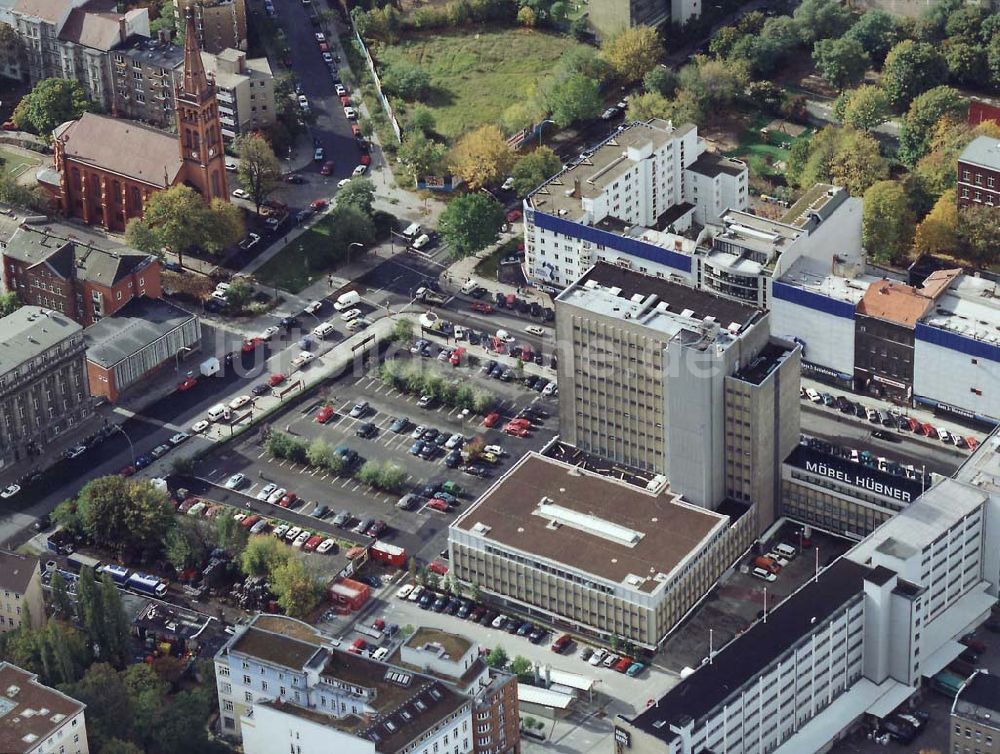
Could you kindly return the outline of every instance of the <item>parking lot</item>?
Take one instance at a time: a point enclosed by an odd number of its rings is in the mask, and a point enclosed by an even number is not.
[[[461,381],[489,390],[497,396],[496,408],[504,418],[510,418],[527,405],[539,406],[547,415],[526,437],[513,437],[502,433],[503,420],[490,429],[482,425],[483,416],[440,405],[419,408],[418,397],[388,387],[371,371],[358,376],[351,374],[324,386],[319,393],[303,401],[290,401],[290,406],[270,423],[272,428],[308,442],[321,437],[333,448],[348,447],[360,456],[353,469],[369,460],[396,464],[406,472],[405,489],[397,495],[374,490],[346,473],[339,475],[271,457],[264,447],[261,432],[254,432],[200,461],[196,475],[218,485],[237,472],[247,475],[249,483],[239,491],[251,499],[269,482],[293,491],[305,502],[296,506],[298,511],[308,513],[319,503],[330,507],[329,519],[338,511],[350,511],[353,519],[370,518],[385,521],[390,529],[380,538],[400,546],[423,561],[430,561],[445,547],[448,526],[454,515],[489,486],[494,478],[528,450],[539,450],[557,434],[556,403],[514,382],[502,382],[481,376],[477,362],[468,362],[457,367],[435,361],[432,368]],[[427,458],[411,453],[418,425],[446,436],[481,437],[485,445],[499,445],[505,452],[496,465],[482,464],[489,475],[483,478],[445,466],[446,449],[435,443]],[[426,507],[426,495],[414,510],[401,510],[395,506],[403,493],[419,493],[429,485],[439,485],[449,479],[463,488],[455,509],[447,514]],[[326,423],[317,423],[317,413],[328,404],[334,412]],[[355,405],[363,401],[369,404],[359,417],[350,415]],[[374,426],[369,437],[358,437],[358,429],[369,423]],[[405,424],[392,429],[395,419],[406,419]],[[428,364],[429,359],[417,359],[419,363]],[[278,399],[267,395],[264,402]]]

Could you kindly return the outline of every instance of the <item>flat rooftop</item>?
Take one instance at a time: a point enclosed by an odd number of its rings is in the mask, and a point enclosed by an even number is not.
[[[728,517],[683,502],[679,496],[666,490],[655,493],[530,452],[502,477],[451,526],[494,543],[648,594],[663,583],[729,521]]]
[[[1000,285],[992,281],[967,275],[957,277],[929,310],[923,320],[923,324],[1000,346]]]
[[[36,680],[36,676],[6,662],[1,662],[0,667],[0,750],[6,754],[19,754],[23,752],[36,751],[45,740],[63,726],[68,719],[82,711],[85,705],[54,689],[43,685]]]
[[[0,375],[5,375],[22,364],[29,361],[58,346],[67,339],[81,332],[81,326],[61,313],[35,306],[23,306],[11,314],[0,319]]]
[[[774,220],[758,216],[748,212],[737,210],[729,210],[722,217],[723,231],[713,238],[713,250],[726,251],[725,244],[731,244],[738,247],[770,256],[784,252],[797,239],[803,235],[805,231]]]
[[[801,257],[793,263],[785,274],[780,278],[781,282],[828,298],[849,303],[855,306],[860,302],[871,285],[879,282],[880,278],[864,273],[860,273],[851,278],[831,272],[829,261],[824,262],[806,257]]]
[[[769,341],[753,360],[733,377],[755,385],[759,385],[793,353],[792,349],[775,341]]]
[[[600,262],[558,296],[557,301],[585,309],[594,313],[635,323],[659,331],[667,340],[681,333],[695,333],[705,345],[715,343],[726,347],[758,320],[760,313],[757,309],[703,290]]]
[[[790,207],[780,219],[782,223],[798,228],[810,230],[817,224],[831,215],[849,196],[846,189],[829,184],[817,183],[809,189]]]
[[[668,742],[675,738],[669,726],[687,716],[697,720],[721,704],[806,637],[815,626],[821,626],[829,616],[862,591],[864,579],[871,569],[844,558],[840,558],[769,612],[766,624],[759,620],[716,653],[711,664],[704,664],[630,722],[650,735]]]
[[[984,489],[994,493],[1000,494],[1000,426],[980,443],[979,447],[966,459],[952,477],[958,481]]]
[[[414,649],[422,649],[428,645],[436,645],[444,651],[446,660],[457,661],[467,653],[473,646],[472,642],[462,636],[435,628],[422,626],[418,628],[404,644]]]
[[[106,368],[110,368],[190,321],[196,319],[194,315],[166,301],[143,296],[134,299],[113,315],[102,319],[85,330],[84,336],[87,346],[87,360]]]
[[[738,160],[710,152],[703,152],[687,169],[704,176],[712,178],[722,174],[733,176],[739,176],[747,169],[745,163]]]
[[[526,199],[529,205],[543,212],[576,220],[584,215],[581,199],[597,197],[612,183],[637,163],[626,154],[631,149],[641,150],[650,145],[654,151],[672,139],[679,138],[696,128],[690,123],[675,127],[663,119],[652,119],[646,122],[634,122],[626,125],[599,144],[584,151],[578,159],[530,193]]]
[[[980,672],[973,675],[960,691],[956,698],[954,712],[962,718],[977,721],[995,728],[1000,728],[1000,676]]]
[[[149,39],[137,36],[129,40],[125,45],[115,49],[113,53],[119,53],[150,66],[160,67],[169,71],[182,65],[184,58],[183,48],[171,42],[160,42],[157,38]],[[169,79],[165,84],[172,86]]]

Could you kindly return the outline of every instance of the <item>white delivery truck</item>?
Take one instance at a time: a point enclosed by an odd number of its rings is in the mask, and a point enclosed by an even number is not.
[[[360,294],[356,291],[349,291],[339,296],[334,305],[335,311],[344,311],[361,302]]]
[[[461,291],[462,293],[467,295],[469,294],[478,287],[478,282],[474,279],[471,278],[462,285]]]
[[[204,377],[214,376],[221,371],[221,366],[220,361],[217,357],[212,357],[207,359],[200,364],[200,374]]]

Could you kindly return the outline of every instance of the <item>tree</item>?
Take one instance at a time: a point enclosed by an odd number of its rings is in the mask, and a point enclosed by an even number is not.
[[[95,106],[88,98],[83,86],[74,79],[48,78],[40,81],[20,101],[14,110],[12,118],[19,129],[48,137],[57,126],[65,122],[79,118],[83,113],[96,110]]]
[[[145,205],[143,217],[130,220],[126,228],[126,242],[137,249],[160,255],[164,248],[177,253],[181,266],[183,262],[182,254],[197,245],[211,253],[216,253],[222,249],[237,242],[245,233],[237,207],[216,198],[208,206],[196,191],[185,185],[177,185],[165,190],[153,193]]]
[[[502,647],[497,646],[488,653],[485,662],[490,668],[499,669],[503,669],[508,664],[508,655]]]
[[[135,743],[117,738],[112,738],[104,744],[100,750],[100,754],[144,754],[144,750],[139,747]]]
[[[177,571],[181,571],[199,566],[205,560],[208,553],[208,549],[196,522],[185,517],[180,519],[172,528],[168,530],[164,539],[164,549],[167,560]]]
[[[532,668],[532,662],[523,656],[516,656],[510,666],[510,672],[519,677],[525,677],[531,674]]]
[[[881,10],[873,9],[863,13],[857,21],[845,34],[845,38],[859,41],[875,66],[881,66],[892,47],[899,41],[901,36],[898,23],[891,15]]]
[[[625,30],[605,41],[601,47],[601,55],[607,61],[616,77],[623,82],[629,83],[641,80],[651,70],[656,66],[662,53],[662,45],[654,28],[646,26],[635,26]]]
[[[949,189],[940,196],[932,209],[917,227],[914,235],[913,250],[915,255],[944,253],[955,254],[960,247],[959,217],[955,189]]]
[[[304,563],[300,558],[290,557],[284,563],[277,566],[270,573],[270,584],[279,604],[288,616],[296,618],[305,618],[317,605],[322,594],[322,588],[317,579],[307,571]]]
[[[207,684],[196,688],[176,694],[164,710],[153,733],[153,744],[150,749],[165,754],[169,752],[184,752],[188,754],[224,754],[229,751],[229,747],[208,739],[206,723],[213,706],[214,696]]]
[[[988,75],[991,81],[1000,81],[1000,34],[996,34],[992,39],[986,48],[988,71]]]
[[[0,295],[0,317],[5,317],[12,313],[21,307],[21,303],[15,291],[10,291]]]
[[[158,490],[147,480],[129,480],[115,475],[95,479],[87,483],[80,492],[78,502],[84,531],[95,544],[113,550],[120,560],[127,561],[125,554],[140,552],[146,549],[155,551],[159,549],[162,533],[170,529],[173,523],[174,513],[165,493]]]
[[[119,673],[108,663],[96,663],[89,668],[84,676],[79,681],[67,685],[61,690],[87,706],[87,731],[89,744],[96,751],[101,751],[106,743],[114,739],[127,740],[131,738],[132,726],[132,703],[127,689]]]
[[[850,11],[847,7],[836,0],[803,0],[795,10],[793,14],[793,18],[798,28],[800,38],[802,42],[808,45],[822,39],[841,37],[848,29],[853,19]]]
[[[373,183],[370,179],[362,177],[351,178],[344,187],[338,190],[335,201],[337,207],[354,207],[370,218],[373,214],[373,207],[375,196],[375,188]]]
[[[450,202],[440,216],[439,229],[444,239],[448,242],[456,256],[466,256],[482,249],[495,241],[497,234],[505,219],[502,205],[486,195],[477,193],[460,196]]]
[[[889,180],[883,180],[872,185],[864,194],[864,202],[862,222],[862,241],[870,259],[879,262],[885,262],[902,256],[910,246],[913,238],[914,218],[909,208],[906,195],[900,183]]]
[[[714,112],[731,104],[745,89],[750,79],[746,61],[726,61],[710,60],[701,56],[697,56],[694,63],[684,66],[679,73],[680,90],[675,99],[675,107],[685,96],[695,103],[700,113]]]
[[[673,103],[662,94],[655,92],[648,92],[641,94],[633,94],[629,100],[625,118],[630,121],[636,120],[641,121],[646,121],[652,118],[670,118],[673,110]]]
[[[18,66],[23,62],[25,55],[25,49],[24,44],[12,25],[5,23],[0,26],[0,67],[5,68]]]
[[[986,50],[983,46],[959,40],[950,40],[944,47],[944,55],[950,80],[955,83],[971,87],[979,87],[987,81],[987,55]]]
[[[827,182],[846,187],[852,195],[861,195],[874,183],[888,176],[888,164],[879,151],[878,142],[868,134],[849,127],[828,126],[809,139],[794,142],[789,152],[787,178],[789,182],[801,188],[808,188],[818,182]]]
[[[273,537],[254,537],[249,540],[240,558],[240,567],[244,574],[251,576],[267,576],[290,557],[287,547]]]
[[[404,134],[404,140],[397,153],[398,159],[411,170],[415,178],[430,175],[441,175],[447,151],[445,146],[430,139],[424,133]]]
[[[413,339],[414,325],[412,320],[408,318],[400,318],[395,321],[393,325],[392,340],[399,342],[407,342]]]
[[[230,516],[220,516],[215,519],[216,541],[217,546],[225,551],[235,558],[240,556],[247,544],[249,537],[248,531]]]
[[[940,86],[929,90],[914,98],[902,120],[899,137],[898,158],[906,164],[912,166],[929,151],[931,139],[937,123],[942,117],[951,116],[962,117],[967,106],[967,101],[958,91],[946,86]]]
[[[150,665],[143,663],[128,666],[120,675],[132,703],[133,728],[144,747],[148,748],[153,739],[153,734],[164,706],[168,687],[164,681]],[[101,752],[107,751],[107,746]]]
[[[984,135],[1000,139],[1000,125],[992,121],[986,121],[974,127],[967,124],[963,118],[943,117],[935,125],[928,153],[919,160],[913,173],[927,194],[934,198],[939,197],[946,189],[956,186],[956,160],[965,147],[977,136]]]
[[[965,252],[972,260],[981,265],[993,264],[996,260],[998,253],[997,240],[1000,236],[1000,213],[995,208],[982,205],[963,206],[959,211],[959,225],[961,237],[965,246]]]
[[[469,589],[469,597],[473,602],[478,603],[482,600],[482,593],[480,585],[476,582],[471,582]]]
[[[382,76],[383,87],[386,92],[408,101],[414,101],[424,99],[431,87],[431,78],[427,70],[418,65],[409,62],[399,57],[391,62]]]
[[[9,173],[2,173],[0,177],[0,202],[21,207],[47,209],[47,201],[38,186],[26,185],[18,182],[17,178]],[[1,28],[7,28],[4,24]]]
[[[259,215],[261,206],[269,194],[278,186],[281,175],[281,166],[270,145],[265,138],[255,132],[237,137],[233,145],[239,157],[237,168],[237,179],[243,190],[247,192],[254,203],[257,215]]]
[[[335,457],[333,448],[324,438],[315,438],[309,444],[306,456],[307,463],[311,466],[322,469],[326,468],[331,459]]]
[[[722,26],[713,37],[709,45],[709,50],[712,55],[718,58],[725,58],[729,57],[734,47],[745,35],[742,31],[735,26]]]
[[[482,187],[496,183],[508,174],[515,158],[499,129],[495,125],[486,124],[461,137],[452,151],[451,162],[454,171],[474,192]]]
[[[898,112],[903,111],[916,96],[943,83],[947,75],[947,67],[943,56],[934,45],[924,42],[917,42],[907,39],[896,44],[887,55],[883,68],[882,85],[889,99],[890,106]]]
[[[554,121],[561,127],[567,127],[575,122],[590,120],[598,116],[604,107],[597,81],[581,74],[574,74],[564,78],[555,80],[547,87],[543,97]]]
[[[101,615],[104,644],[101,648],[100,656],[120,668],[125,666],[128,658],[129,646],[130,621],[126,615],[122,602],[121,595],[109,574],[103,573],[100,585],[103,610]]]
[[[889,116],[889,108],[888,99],[885,93],[880,87],[872,85],[863,85],[855,89],[844,92],[837,100],[834,107],[834,113],[844,124],[866,132],[876,128],[887,120]]]
[[[523,197],[561,169],[561,159],[548,147],[542,146],[520,158],[514,167],[511,174],[514,180],[514,190],[518,196]]]
[[[828,82],[840,91],[850,86],[854,86],[861,82],[870,63],[869,57],[859,41],[848,38],[822,39],[815,43],[812,56],[817,69]]]
[[[673,95],[677,88],[678,82],[677,76],[673,70],[663,65],[655,65],[643,78],[643,87],[646,93],[658,93],[665,97],[669,97]]]
[[[71,599],[69,595],[66,581],[60,570],[56,570],[53,574],[50,582],[51,594],[51,608],[54,616],[68,621],[72,620],[74,612]]]
[[[519,24],[532,29],[537,23],[537,17],[535,12],[530,6],[524,6],[519,9],[516,17]]]
[[[406,119],[407,123],[410,130],[421,133],[426,136],[433,133],[436,126],[435,117],[432,111],[427,107],[423,105],[413,106]]]
[[[226,292],[227,305],[231,311],[236,312],[242,311],[250,302],[253,294],[253,290],[249,282],[244,278],[237,278],[231,282],[229,287]]]

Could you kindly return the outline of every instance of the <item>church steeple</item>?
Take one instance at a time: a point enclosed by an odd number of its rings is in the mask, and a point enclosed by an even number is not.
[[[221,124],[214,81],[207,75],[197,40],[193,8],[189,7],[186,12],[186,32],[184,48],[184,70],[183,81],[176,86],[176,112],[180,153],[184,164],[184,183],[196,189],[206,201],[212,198],[219,198],[228,202]]]
[[[197,40],[194,13],[194,8],[190,6],[186,9],[186,26],[184,48],[184,65],[183,94],[188,100],[201,101],[214,93],[214,86],[207,76]]]

